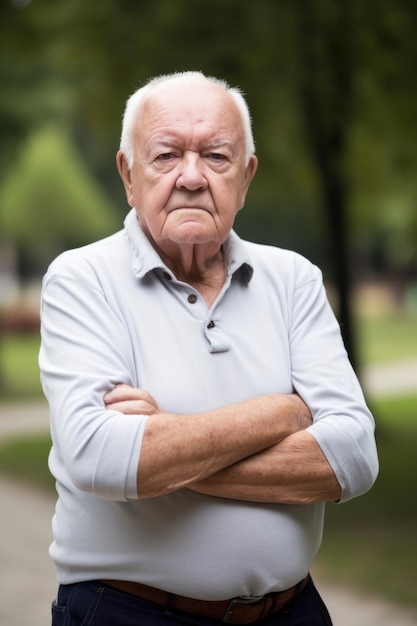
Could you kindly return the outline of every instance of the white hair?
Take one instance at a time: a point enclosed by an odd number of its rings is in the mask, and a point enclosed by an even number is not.
[[[237,87],[232,87],[224,80],[205,75],[201,72],[197,71],[186,71],[158,76],[149,80],[146,84],[134,92],[127,100],[123,117],[120,147],[124,154],[129,168],[131,169],[134,159],[134,136],[141,108],[147,96],[160,84],[169,81],[184,78],[197,78],[205,80],[224,89],[232,97],[238,108],[240,114],[242,118],[245,138],[245,152],[246,162],[248,163],[251,155],[255,153],[255,146],[253,136],[251,119],[249,108],[241,90]]]

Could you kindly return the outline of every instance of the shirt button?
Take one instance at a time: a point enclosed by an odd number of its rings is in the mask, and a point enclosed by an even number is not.
[[[197,299],[197,296],[194,294],[190,294],[187,299],[190,304],[192,304],[196,303]]]
[[[215,327],[215,323],[212,319],[207,325],[207,328],[210,329],[214,328]]]
[[[167,272],[163,272],[163,276],[168,280],[171,280],[171,275]]]

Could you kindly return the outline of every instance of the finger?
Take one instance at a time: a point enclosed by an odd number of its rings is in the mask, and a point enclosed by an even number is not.
[[[153,407],[153,412],[161,411],[158,404],[151,394],[142,388],[135,388],[125,384],[121,384],[117,386],[110,392],[104,396],[104,401],[107,409],[110,404],[132,401],[134,402],[138,401],[142,401]],[[148,414],[149,410],[147,410]]]
[[[139,388],[135,388],[129,385],[123,384],[118,385],[104,396],[104,400],[107,402],[112,401],[116,401],[140,399],[145,399],[148,393],[146,390]]]
[[[159,408],[154,405],[149,403],[145,400],[125,400],[123,401],[114,402],[106,404],[106,409],[113,410],[120,412],[126,415],[129,414],[131,415],[136,414],[150,415],[154,414],[158,412]]]

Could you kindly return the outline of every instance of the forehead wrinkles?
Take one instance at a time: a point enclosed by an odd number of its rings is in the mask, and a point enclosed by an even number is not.
[[[137,138],[143,135],[154,143],[160,141],[166,143],[172,141],[184,140],[207,143],[213,146],[227,143],[236,147],[244,140],[244,128],[240,113],[231,96],[219,88],[205,85],[201,90],[195,84],[193,90],[184,90],[168,88],[165,84],[155,93],[151,93],[143,103],[138,116],[137,133]]]

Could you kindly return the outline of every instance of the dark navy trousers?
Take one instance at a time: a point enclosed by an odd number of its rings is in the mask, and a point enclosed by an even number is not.
[[[167,613],[164,607],[158,605],[112,588],[103,584],[99,580],[60,586],[57,597],[52,606],[52,626],[168,626],[173,625],[214,626],[223,624],[222,620],[206,618],[183,612]],[[255,623],[265,626],[331,626],[332,622],[326,607],[311,578],[305,588],[291,604],[283,610]]]

